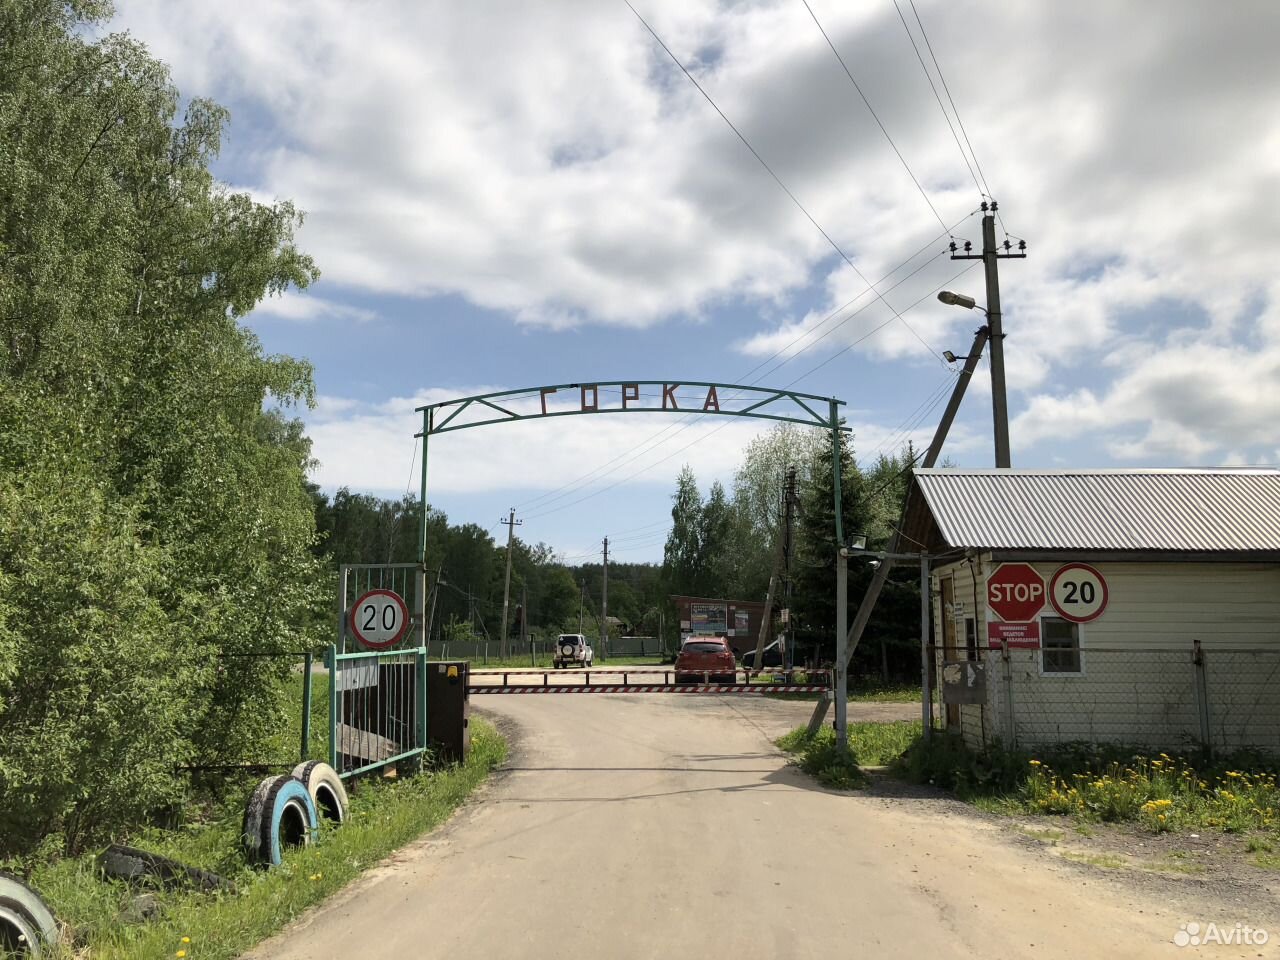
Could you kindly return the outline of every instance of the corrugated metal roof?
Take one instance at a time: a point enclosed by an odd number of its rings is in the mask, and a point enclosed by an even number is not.
[[[915,470],[916,481],[943,538],[950,546],[1002,550],[1233,551],[1280,551],[1280,470],[1079,470],[1057,471],[999,470],[959,470],[934,468]]]

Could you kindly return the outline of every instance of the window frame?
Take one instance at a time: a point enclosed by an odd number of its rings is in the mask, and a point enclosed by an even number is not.
[[[1046,678],[1065,677],[1082,677],[1086,675],[1085,664],[1085,635],[1084,624],[1059,616],[1049,615],[1042,615],[1038,618],[1041,635],[1037,658],[1039,675]],[[1074,629],[1075,639],[1075,650],[1077,655],[1079,668],[1077,671],[1045,670],[1045,654],[1048,649],[1063,649],[1046,647],[1047,634],[1046,621],[1054,621],[1068,624]]]

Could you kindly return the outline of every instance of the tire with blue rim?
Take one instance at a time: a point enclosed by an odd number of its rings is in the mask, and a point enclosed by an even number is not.
[[[44,947],[54,944],[58,936],[57,922],[51,911],[39,894],[12,874],[0,871],[0,954],[40,957]]]
[[[264,779],[257,787],[246,805],[242,834],[248,858],[251,863],[264,866],[275,866],[281,864],[284,853],[289,847],[309,845],[318,826],[316,806],[306,786],[292,776],[279,776]]]

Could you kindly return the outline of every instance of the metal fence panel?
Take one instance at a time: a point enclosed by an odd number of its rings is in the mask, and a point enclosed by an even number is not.
[[[1207,691],[1207,722],[1210,743],[1216,749],[1230,750],[1249,747],[1280,753],[1280,662],[1280,651],[1272,649],[1216,649],[1209,647],[1203,650],[1204,685]]]
[[[329,762],[343,778],[394,764],[420,760],[426,746],[426,650],[422,648],[381,653],[377,652],[341,654],[333,646],[328,654],[329,672]]]
[[[987,651],[987,697],[982,705],[960,707],[954,725],[972,744],[989,744],[997,740],[1023,748],[1074,741],[1127,744],[1137,747],[1181,750],[1201,748],[1223,751],[1251,748],[1280,753],[1280,647],[1220,648],[1197,644],[1186,648],[1081,648],[1077,671],[1063,672],[1045,671],[1055,663],[1036,648]]]

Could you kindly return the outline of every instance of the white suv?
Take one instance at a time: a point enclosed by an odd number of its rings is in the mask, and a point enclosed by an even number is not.
[[[563,634],[558,637],[553,654],[553,664],[555,668],[562,668],[576,666],[584,666],[588,668],[592,667],[593,651],[582,634]]]

